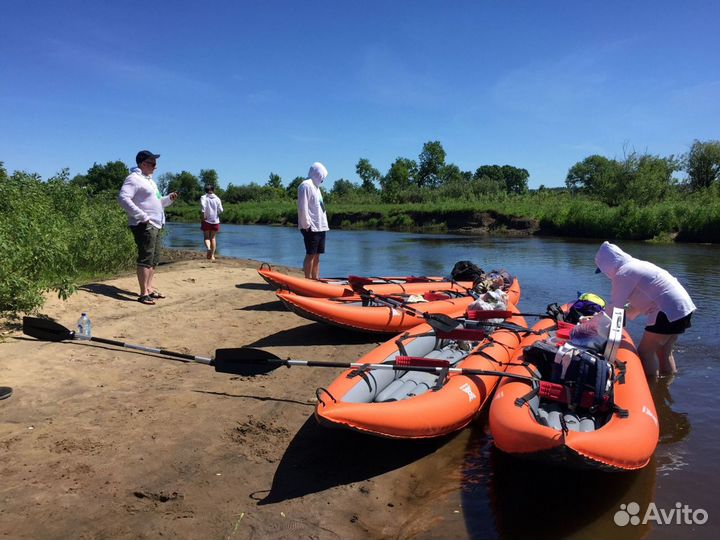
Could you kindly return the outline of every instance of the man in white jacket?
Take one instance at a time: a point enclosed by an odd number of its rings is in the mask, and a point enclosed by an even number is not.
[[[138,252],[137,263],[137,274],[140,290],[138,301],[144,304],[153,305],[156,299],[165,297],[154,288],[152,283],[156,267],[159,262],[161,246],[160,239],[160,232],[165,222],[164,208],[172,204],[177,198],[178,194],[174,192],[163,197],[152,177],[156,165],[156,160],[161,156],[144,149],[136,155],[136,162],[138,166],[131,169],[120,190],[118,202],[128,215],[128,224],[133,233]]]
[[[216,240],[216,235],[220,229],[220,221],[219,216],[224,210],[220,199],[214,192],[214,186],[210,185],[205,185],[205,195],[201,196],[200,202],[202,217],[201,229],[204,235],[204,241],[207,251],[207,259],[214,261],[217,247]]]
[[[691,326],[691,317],[696,308],[689,295],[677,279],[663,269],[649,262],[634,258],[623,251],[617,246],[606,241],[600,247],[595,257],[596,273],[603,272],[611,281],[611,300],[606,307],[606,311],[611,315],[613,307],[623,307],[627,305],[627,315],[630,320],[644,314],[647,324],[638,349],[646,375],[651,378],[660,375],[669,375],[677,372],[673,351],[678,336]]]
[[[297,202],[298,214],[298,226],[303,236],[306,252],[303,265],[305,277],[311,279],[319,279],[319,258],[325,251],[326,231],[329,230],[326,211],[320,187],[328,173],[324,165],[318,161],[311,165],[308,174],[309,178],[305,180],[299,185]]]

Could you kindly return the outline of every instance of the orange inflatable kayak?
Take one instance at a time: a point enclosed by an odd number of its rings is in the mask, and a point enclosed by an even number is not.
[[[321,425],[348,429],[390,438],[417,439],[443,436],[463,428],[474,419],[488,399],[498,381],[498,375],[450,373],[446,375],[426,372],[371,369],[347,370],[328,386],[317,390],[318,402],[315,409],[315,417]],[[510,357],[521,342],[521,335],[516,331],[506,329],[488,330],[488,338],[471,334],[452,337],[456,331],[445,334],[439,333],[427,324],[421,324],[410,331],[381,345],[360,359],[357,363],[372,364],[396,361],[403,355],[409,355],[411,362],[426,359],[431,361],[446,360],[450,367],[497,372],[503,372]],[[522,316],[515,315],[507,321],[525,327],[525,322]]]
[[[382,333],[398,333],[412,328],[426,321],[421,313],[443,314],[452,317],[458,317],[464,314],[467,308],[474,300],[473,296],[450,290],[434,290],[425,292],[422,296],[424,301],[415,301],[407,295],[375,296],[364,298],[358,295],[334,298],[315,298],[302,296],[284,291],[277,291],[277,296],[290,310],[305,318],[353,330]],[[514,305],[519,301],[520,287],[516,278],[507,290],[509,303]],[[409,306],[409,310],[387,305],[386,298]]]
[[[257,271],[265,281],[276,288],[304,296],[322,298],[333,298],[357,295],[350,282],[350,278],[325,278],[317,280],[286,274],[267,268],[262,268]],[[468,288],[472,287],[472,282],[453,282],[441,277],[427,277],[406,276],[402,277],[379,277],[363,278],[363,285],[366,289],[379,294],[421,294],[434,289],[442,289],[463,292]]]
[[[501,450],[514,455],[554,462],[573,467],[613,470],[630,470],[642,468],[649,462],[658,442],[659,426],[655,407],[637,351],[628,333],[619,324],[615,359],[601,369],[603,359],[611,355],[597,353],[591,358],[583,356],[588,350],[573,354],[571,361],[566,354],[552,353],[555,347],[567,338],[567,329],[558,330],[553,321],[542,320],[533,328],[544,333],[525,338],[512,359],[512,364],[528,364],[509,366],[508,373],[541,375],[542,380],[531,384],[524,381],[505,379],[500,384],[492,401],[489,414],[490,429],[496,446]],[[595,385],[594,390],[585,386],[550,383],[565,369],[566,378],[580,359],[587,366],[595,366],[595,373],[591,367],[584,368]]]

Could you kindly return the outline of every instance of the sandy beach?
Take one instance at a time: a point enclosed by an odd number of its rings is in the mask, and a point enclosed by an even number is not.
[[[19,326],[4,331],[0,345],[0,385],[14,387],[14,395],[0,403],[0,537],[5,538],[289,538],[378,538],[449,537],[438,511],[427,511],[457,489],[457,479],[447,479],[442,467],[466,441],[467,431],[449,441],[422,443],[395,442],[319,427],[312,416],[316,388],[328,385],[341,370],[322,368],[282,368],[261,377],[240,377],[215,372],[212,367],[90,342],[45,343],[23,335]],[[91,316],[94,336],[208,357],[219,348],[249,346],[264,348],[286,358],[353,361],[374,347],[382,338],[343,331],[307,321],[285,310],[257,273],[257,261],[220,258],[214,263],[199,258],[172,262],[159,266],[155,285],[167,298],[150,307],[137,302],[137,282],[133,273],[85,286],[64,302],[51,295],[41,313],[72,329],[82,310]]]

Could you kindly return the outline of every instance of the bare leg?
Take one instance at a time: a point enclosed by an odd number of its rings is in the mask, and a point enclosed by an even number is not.
[[[678,335],[672,335],[658,334],[651,332],[645,331],[638,347],[638,352],[643,365],[644,370],[648,378],[657,378],[661,372],[664,374],[670,374],[676,372],[672,350]]]
[[[217,245],[216,240],[216,231],[207,231],[209,232],[209,236],[210,246],[211,255],[210,259],[215,261],[215,254]]]
[[[147,267],[141,266],[137,266],[137,276],[140,289],[140,295],[143,296],[148,294],[152,291],[151,287],[152,277],[154,269]]]
[[[671,376],[678,372],[677,370],[673,353],[674,347],[677,341],[678,335],[668,335],[668,339],[660,349],[657,354],[659,361],[659,372],[661,376]]]
[[[204,243],[206,248],[207,254],[207,259],[211,259],[212,253],[211,234],[210,236],[211,231],[203,231],[204,239]]]
[[[319,254],[314,256],[314,259],[312,271],[312,275],[313,279],[319,279],[320,269],[319,271],[320,265],[320,256]]]
[[[303,266],[304,276],[308,279],[312,279],[312,272],[314,259],[315,255],[307,254],[304,259]]]

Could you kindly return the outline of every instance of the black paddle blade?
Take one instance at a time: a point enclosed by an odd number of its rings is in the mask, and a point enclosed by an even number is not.
[[[74,333],[58,323],[49,319],[25,316],[23,319],[23,333],[34,338],[45,341],[53,341],[57,342],[74,339]]]
[[[250,348],[229,348],[225,349],[217,349],[212,364],[218,372],[228,373],[240,375],[251,376],[269,373],[281,366],[286,364],[286,362],[270,352],[260,349]]]
[[[442,332],[450,332],[458,327],[461,323],[457,320],[443,314],[424,313],[423,316],[431,327]]]

